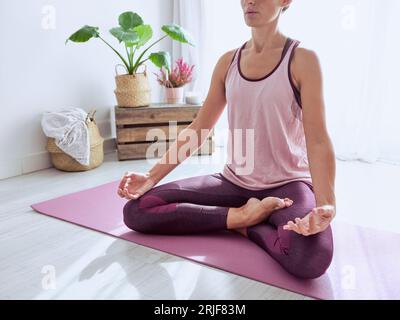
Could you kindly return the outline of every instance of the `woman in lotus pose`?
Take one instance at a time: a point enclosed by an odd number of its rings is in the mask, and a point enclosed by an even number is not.
[[[144,233],[165,234],[190,234],[223,230],[230,230],[238,232],[261,247],[290,273],[298,277],[310,279],[318,277],[325,273],[331,262],[333,253],[332,231],[330,224],[336,213],[334,188],[335,170],[335,157],[333,147],[327,131],[325,120],[321,69],[317,55],[311,50],[299,46],[299,41],[283,35],[278,28],[279,17],[291,5],[291,0],[240,0],[246,24],[251,27],[252,37],[239,48],[227,52],[220,57],[214,69],[208,95],[195,120],[180,134],[161,159],[146,173],[127,172],[122,179],[117,192],[122,197],[129,199],[123,210],[125,224],[133,230]],[[221,172],[182,179],[156,186],[159,181],[194,152],[186,152],[176,161],[170,161],[187,149],[186,137],[193,133],[201,139],[195,143],[194,151],[208,138],[200,133],[203,129],[211,131],[227,104],[228,108],[229,135],[228,144],[228,159]],[[244,145],[246,150],[244,162],[242,150],[238,145]]]

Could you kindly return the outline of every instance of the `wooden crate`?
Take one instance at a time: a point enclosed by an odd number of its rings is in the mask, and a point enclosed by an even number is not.
[[[162,157],[169,146],[176,139],[177,135],[193,121],[202,105],[154,103],[146,107],[127,108],[115,106],[115,115],[118,156],[119,160],[138,159],[146,159],[146,153],[149,147],[156,148],[157,152],[153,153],[149,158]],[[213,129],[206,140],[202,145],[193,155],[211,155],[215,150],[214,131]]]

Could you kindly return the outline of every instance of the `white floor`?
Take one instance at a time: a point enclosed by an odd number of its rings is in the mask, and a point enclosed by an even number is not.
[[[50,169],[0,181],[0,299],[278,299],[310,299],[300,295],[206,266],[84,228],[39,214],[30,208],[31,204],[120,179],[123,173],[128,170],[144,172],[150,168],[153,163],[145,161],[118,161],[115,153],[106,155],[105,162],[97,169],[82,173],[68,173]],[[397,183],[400,179],[400,167],[384,164],[368,164],[357,162],[343,162],[338,160],[336,185],[337,207],[337,219],[351,223],[400,233],[400,210],[397,204]],[[218,149],[213,156],[191,157],[159,183],[191,176],[215,172],[222,168],[224,150]]]

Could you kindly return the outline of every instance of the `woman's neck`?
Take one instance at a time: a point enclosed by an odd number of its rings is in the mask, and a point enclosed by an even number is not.
[[[248,42],[248,46],[245,48],[252,50],[257,53],[261,53],[265,50],[268,50],[281,47],[283,42],[285,42],[286,38],[279,30],[276,23],[272,23],[262,27],[256,28],[252,28],[252,39]]]

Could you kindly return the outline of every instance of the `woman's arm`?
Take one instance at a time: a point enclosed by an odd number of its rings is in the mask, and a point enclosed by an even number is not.
[[[169,148],[163,156],[153,167],[149,172],[149,177],[157,183],[161,180],[182,162],[186,159],[202,145],[222,113],[226,105],[225,88],[225,77],[234,51],[229,51],[220,57],[214,69],[210,85],[209,91],[204,103],[193,122],[186,128],[180,132],[176,140],[171,144]],[[191,135],[194,138],[188,139]]]
[[[322,84],[322,74],[317,55],[312,51],[301,48],[298,48],[294,56],[291,70],[293,79],[296,86],[300,89],[303,113],[303,123],[307,148],[307,152],[313,184],[316,201],[316,208],[312,209],[309,214],[302,218],[296,218],[295,221],[288,221],[283,230],[291,230],[305,236],[309,236],[323,231],[329,227],[332,220],[336,216],[335,181],[335,157],[333,147],[326,128],[324,104]]]
[[[298,48],[292,62],[293,80],[300,88],[303,114],[303,123],[307,148],[307,152],[314,189],[317,207],[328,205],[336,206],[335,191],[335,174],[336,170],[334,149],[327,130],[325,116],[325,110],[323,94],[323,82],[321,69],[318,57],[315,52],[302,48]]]

